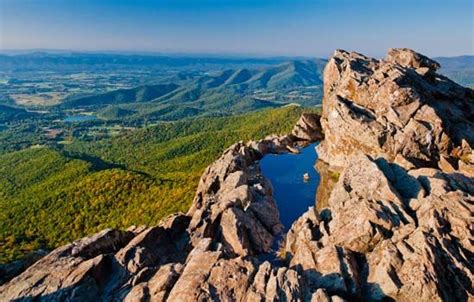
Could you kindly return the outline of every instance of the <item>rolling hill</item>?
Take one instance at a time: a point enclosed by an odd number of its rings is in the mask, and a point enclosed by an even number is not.
[[[94,106],[101,106],[113,104],[138,103],[148,102],[173,91],[179,87],[177,84],[160,84],[158,85],[152,85],[142,86],[130,89],[121,89],[93,96],[89,96],[65,101],[59,105],[59,107],[66,108],[72,108]]]

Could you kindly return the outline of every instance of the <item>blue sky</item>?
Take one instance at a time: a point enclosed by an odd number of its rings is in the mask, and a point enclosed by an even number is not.
[[[409,47],[432,56],[474,54],[474,11],[472,1],[468,0],[256,0],[134,0],[0,0],[0,49],[19,49],[42,48],[104,51],[108,50],[238,54],[328,56],[336,48],[354,50],[381,57],[389,47]]]

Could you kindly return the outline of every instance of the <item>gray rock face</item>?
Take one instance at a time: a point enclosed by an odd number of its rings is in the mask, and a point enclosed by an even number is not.
[[[202,174],[192,206],[187,214],[174,214],[154,227],[133,227],[126,231],[107,230],[55,250],[0,287],[0,300],[103,301],[348,301],[473,301],[474,265],[473,261],[474,155],[472,148],[472,92],[436,74],[437,63],[409,49],[392,49],[384,61],[338,50],[325,69],[325,93],[321,123],[317,115],[303,115],[289,136],[272,136],[260,141],[234,144]],[[282,230],[278,210],[272,196],[272,186],[259,171],[258,160],[268,153],[299,152],[296,147],[323,138],[321,127],[326,137],[317,151],[325,163],[317,163],[323,180],[318,191],[318,206],[311,208],[294,222],[279,251],[280,261],[263,261],[261,256],[269,251]]]

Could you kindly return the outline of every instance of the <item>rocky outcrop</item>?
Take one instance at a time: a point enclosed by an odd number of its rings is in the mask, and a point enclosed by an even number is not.
[[[325,137],[318,149],[319,157],[333,166],[343,167],[347,165],[351,155],[358,150],[375,157],[383,157],[393,162],[397,156],[412,164],[436,167],[441,158],[445,157],[457,167],[459,158],[458,153],[463,144],[471,146],[474,144],[474,93],[471,89],[465,88],[436,73],[439,64],[411,50],[403,49],[390,49],[386,60],[375,60],[356,53],[338,50],[327,64],[324,75],[324,90],[323,111],[321,122]]]
[[[302,267],[305,280],[313,286],[310,291],[321,288],[349,299],[380,300],[388,298],[403,301],[466,301],[472,297],[473,268],[472,217],[474,197],[461,189],[465,184],[442,171],[430,168],[420,168],[407,171],[396,164],[388,163],[383,159],[375,160],[362,153],[356,153],[351,159],[349,165],[342,173],[330,196],[327,207],[317,212],[311,209],[296,222],[288,234],[284,251],[291,267]]]
[[[273,237],[282,230],[278,210],[272,196],[272,186],[261,174],[258,167],[255,163],[263,154],[247,146],[241,142],[232,146],[213,164],[206,169],[199,183],[195,199],[191,208],[188,213],[191,219],[188,231],[191,237],[191,242],[196,245],[202,238],[211,237],[214,243],[221,245],[223,252],[228,255],[238,255],[242,256],[253,255],[269,251],[273,241]]]
[[[154,227],[133,227],[125,231],[107,230],[55,250],[0,287],[0,300],[103,301],[372,301],[388,300],[411,301],[467,301],[473,299],[474,264],[473,227],[474,196],[473,109],[473,92],[437,74],[438,63],[408,49],[392,49],[385,60],[375,60],[356,53],[337,51],[325,69],[325,92],[322,117],[304,114],[289,136],[270,136],[263,140],[234,144],[215,162],[206,169],[200,181],[189,213],[172,215]],[[281,236],[282,229],[270,182],[260,172],[258,161],[267,153],[298,152],[298,147],[323,138],[322,130],[326,136],[318,148],[319,156],[325,161],[317,164],[322,179],[317,196],[317,208],[311,208],[294,222],[279,250],[280,259],[270,257],[276,237]]]
[[[391,49],[386,60],[379,61],[356,54],[338,50],[325,69],[325,94],[321,122],[325,138],[318,148],[319,157],[328,163],[319,165],[324,186],[318,189],[318,210],[311,209],[297,220],[288,233],[283,251],[290,267],[300,267],[309,291],[316,292],[319,288],[350,300],[449,301],[467,301],[473,299],[474,264],[472,234],[473,228],[474,192],[472,150],[474,101],[472,90],[462,87],[435,73],[439,65],[426,57],[406,49]],[[328,179],[337,180],[334,186]]]

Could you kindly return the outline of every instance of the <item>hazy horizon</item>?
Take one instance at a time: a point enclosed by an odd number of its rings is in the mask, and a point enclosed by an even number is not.
[[[138,50],[110,50],[106,49],[102,50],[72,49],[24,48],[26,49],[0,49],[0,54],[5,55],[13,55],[30,54],[38,52],[40,53],[55,54],[86,54],[109,55],[122,55],[155,56],[180,57],[188,57],[192,58],[203,57],[229,58],[242,59],[248,58],[249,59],[276,59],[280,58],[299,59],[328,59],[336,49],[326,55],[313,56],[309,55],[292,55],[278,54],[256,53],[243,53],[221,52],[197,52],[191,51],[187,52],[171,51],[162,51],[158,50],[154,51]],[[470,57],[474,56],[474,52],[472,53],[463,53],[448,55],[429,55],[433,58],[440,58],[444,57],[449,58],[466,56]],[[387,49],[385,53],[370,55],[375,58],[384,58],[388,49]],[[359,51],[350,49],[343,49],[349,51]]]
[[[430,56],[456,56],[473,54],[473,5],[471,1],[455,0],[447,2],[442,0],[382,1],[373,0],[353,1],[262,0],[256,1],[205,0],[143,1],[136,3],[130,0],[71,1],[49,0],[0,0],[0,50],[44,49],[89,52],[141,52],[191,55],[195,54],[243,56],[281,56],[328,57],[336,48],[356,51],[378,57],[384,56],[389,47],[408,47]]]

